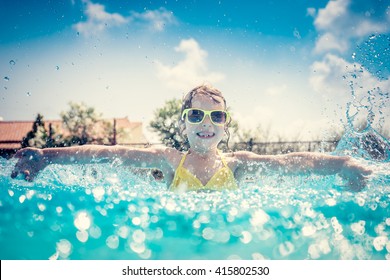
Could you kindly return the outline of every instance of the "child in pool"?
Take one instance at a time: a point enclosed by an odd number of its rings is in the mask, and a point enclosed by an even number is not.
[[[10,177],[15,178],[20,172],[26,180],[32,181],[40,171],[50,164],[70,164],[74,163],[85,164],[90,163],[96,159],[100,162],[110,162],[118,158],[126,165],[134,167],[157,169],[161,170],[165,181],[170,190],[175,191],[238,189],[238,182],[250,174],[254,175],[268,171],[279,171],[285,174],[304,173],[311,173],[324,175],[339,174],[348,180],[348,184],[351,189],[360,190],[365,184],[366,176],[372,172],[349,156],[334,156],[320,153],[306,152],[293,153],[282,155],[260,155],[245,151],[223,153],[216,148],[227,131],[230,119],[225,99],[220,91],[210,86],[202,85],[191,90],[184,98],[182,104],[181,117],[179,124],[182,134],[186,136],[190,145],[188,152],[183,153],[173,148],[165,147],[135,148],[120,146],[110,146],[90,145],[43,149],[29,148],[19,150],[14,156],[19,159]]]

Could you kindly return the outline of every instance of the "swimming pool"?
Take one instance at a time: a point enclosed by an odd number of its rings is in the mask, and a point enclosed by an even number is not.
[[[390,167],[388,158],[371,160],[372,153],[365,153],[353,146],[358,142],[349,134],[336,153],[345,153],[349,151],[363,162],[375,167],[377,172],[369,181],[367,187],[358,193],[344,190],[339,176],[283,176],[279,174],[270,174],[242,184],[240,190],[220,192],[175,194],[167,191],[164,184],[154,181],[151,177],[136,175],[132,170],[121,167],[119,163],[81,166],[48,166],[33,183],[13,179],[9,177],[15,161],[0,159],[0,259],[235,259],[390,259]]]

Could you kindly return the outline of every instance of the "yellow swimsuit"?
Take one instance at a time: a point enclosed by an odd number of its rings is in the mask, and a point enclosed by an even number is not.
[[[212,190],[219,190],[217,191],[226,190],[233,190],[238,188],[237,184],[234,177],[233,173],[226,163],[219,151],[218,152],[221,156],[221,160],[223,164],[223,167],[217,171],[207,183],[206,185],[203,185],[202,182],[187,169],[183,167],[184,162],[188,153],[183,156],[179,165],[175,172],[174,178],[170,187],[170,190],[175,191],[189,191]]]

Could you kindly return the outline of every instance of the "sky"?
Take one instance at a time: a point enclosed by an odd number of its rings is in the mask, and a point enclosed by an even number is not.
[[[356,119],[364,119],[372,112],[373,125],[388,127],[389,110],[390,28],[390,8],[387,0],[314,0],[257,1],[195,0],[189,1],[93,0],[65,0],[59,1],[37,0],[0,0],[0,76],[0,120],[34,120],[38,112],[47,120],[60,118],[60,113],[67,110],[70,102],[82,102],[93,107],[106,118],[127,117],[132,121],[143,121],[146,135],[151,141],[157,138],[148,130],[148,124],[153,118],[155,110],[171,98],[179,98],[199,84],[209,83],[222,91],[234,118],[243,129],[254,129],[259,126],[268,131],[276,138],[281,137],[293,140],[315,140],[323,138],[346,123],[347,115],[356,115]]]

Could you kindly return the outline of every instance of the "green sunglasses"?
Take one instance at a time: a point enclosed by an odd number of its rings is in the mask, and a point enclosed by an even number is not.
[[[210,117],[211,122],[215,125],[220,125],[218,126],[225,125],[230,120],[230,116],[228,111],[222,110],[211,110],[211,111],[194,108],[188,108],[183,111],[181,118],[183,121],[186,116],[188,122],[193,124],[197,124],[202,123],[207,115]]]

